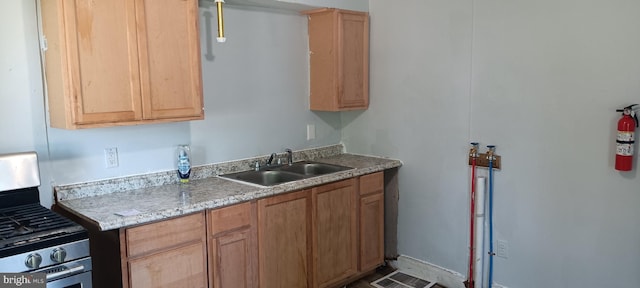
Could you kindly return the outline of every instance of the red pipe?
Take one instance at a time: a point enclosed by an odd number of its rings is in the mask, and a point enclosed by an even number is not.
[[[476,159],[475,155],[472,155],[472,160],[471,183],[471,194],[470,198],[471,202],[470,207],[470,251],[469,257],[468,280],[468,284],[467,288],[474,288],[474,274],[473,270],[474,258],[475,254],[474,251],[475,231],[474,227],[475,219],[475,181],[476,163]]]

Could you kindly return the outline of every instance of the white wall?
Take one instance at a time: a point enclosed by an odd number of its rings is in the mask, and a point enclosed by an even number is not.
[[[294,11],[296,12],[321,8],[326,7],[334,7],[334,8],[368,12],[368,0],[351,0],[347,1],[341,0],[228,0],[223,3],[225,3],[225,7],[228,5],[242,7],[248,9],[265,9],[274,10],[272,9],[281,10]],[[200,0],[201,3],[206,2],[210,4],[214,2],[211,0]]]
[[[471,5],[465,0],[421,1],[403,1],[402,5],[388,5],[388,1],[370,1],[371,20],[370,75],[370,108],[365,112],[350,112],[343,115],[343,140],[349,152],[390,156],[402,160],[404,164],[400,169],[399,238],[399,253],[422,259],[464,273],[464,262],[466,258],[467,228],[467,172],[465,165],[469,134],[469,92],[471,25]]]
[[[45,117],[43,91],[42,85],[38,44],[35,5],[34,1],[13,1],[0,1],[0,38],[2,42],[0,48],[0,154],[27,151],[36,151],[41,161],[41,167],[48,158],[45,126],[43,125]],[[48,179],[48,170],[42,167],[42,179]],[[52,192],[48,191],[42,195],[46,198]]]
[[[308,93],[307,27],[304,16],[293,13],[281,13],[241,10],[230,8],[225,9],[225,23],[228,40],[224,45],[210,42],[216,20],[206,20],[213,11],[204,5],[200,10],[205,108],[205,120],[189,122],[80,130],[74,131],[50,128],[46,137],[45,109],[39,56],[35,1],[0,1],[0,28],[3,44],[0,48],[2,59],[0,66],[0,136],[0,153],[33,150],[38,151],[41,159],[41,203],[48,207],[52,202],[51,184],[65,184],[174,169],[176,145],[183,143],[191,144],[194,165],[209,163],[280,152],[286,147],[297,149],[340,143],[340,115],[333,113],[315,113],[308,110]],[[119,154],[119,168],[105,169],[103,149],[117,146]],[[306,124],[315,124],[317,128],[316,140],[306,141]],[[49,148],[51,161],[47,161]]]
[[[0,18],[4,25],[0,25],[0,38],[2,42],[0,49],[0,105],[2,120],[0,124],[1,135],[0,140],[0,153],[6,153],[10,151],[29,150],[35,150],[46,151],[44,128],[42,124],[44,116],[41,81],[36,81],[40,76],[40,61],[38,57],[37,38],[32,36],[37,34],[35,3],[31,1],[2,1],[0,5]],[[22,117],[26,114],[30,117]]]
[[[344,140],[348,151],[393,156],[405,161],[400,174],[399,252],[466,275],[468,231],[468,171],[466,154],[470,140],[497,145],[505,169],[496,173],[494,210],[496,238],[509,241],[509,259],[495,258],[495,282],[511,287],[527,288],[532,287],[637,287],[640,282],[640,226],[637,222],[640,216],[640,179],[636,173],[618,173],[613,168],[615,124],[619,116],[613,111],[620,106],[640,102],[640,20],[635,12],[640,10],[640,2],[619,0],[611,1],[407,1],[390,7],[387,1],[372,0],[370,4],[371,20],[371,108],[363,113],[344,114]]]
[[[216,42],[216,7],[201,7],[202,62],[206,115],[204,121],[191,122],[191,139],[195,150],[204,163],[215,162],[283,151],[286,147],[295,149],[340,143],[340,115],[336,113],[309,111],[309,82],[307,22],[306,17],[295,13],[282,13],[230,8],[225,8],[225,35],[228,41],[222,45]],[[306,124],[314,124],[316,128],[316,140],[306,141]]]
[[[468,168],[465,164],[469,141],[498,145],[505,169],[496,175],[495,227],[497,238],[510,242],[509,259],[496,258],[495,281],[510,287],[636,287],[640,280],[640,225],[635,224],[639,218],[640,182],[636,173],[622,174],[613,171],[613,140],[617,106],[640,101],[640,61],[639,4],[634,1],[536,1],[406,0],[395,6],[386,1],[371,0],[371,108],[365,112],[345,112],[341,119],[334,114],[307,112],[306,26],[302,17],[294,14],[226,9],[227,43],[220,46],[203,36],[203,71],[206,117],[205,121],[71,131],[51,129],[47,139],[37,43],[34,1],[0,1],[0,136],[0,153],[34,149],[41,155],[43,176],[43,204],[50,205],[50,191],[46,189],[49,179],[61,184],[172,169],[175,144],[191,143],[197,165],[278,151],[287,146],[295,149],[338,143],[343,138],[349,152],[368,153],[398,158],[404,161],[400,176],[399,252],[466,274],[467,238]],[[119,168],[103,169],[103,148],[117,146],[121,155]],[[305,141],[305,124],[313,121],[318,128],[317,141]],[[200,10],[203,23],[210,8]]]
[[[640,179],[636,172],[621,174],[613,169],[616,122],[620,116],[614,111],[621,106],[640,102],[640,19],[634,11],[640,11],[640,2],[620,0],[608,1],[491,1],[476,2],[471,137],[485,143],[494,142],[504,156],[504,171],[497,175],[495,210],[496,235],[510,242],[511,254],[508,260],[497,259],[496,280],[510,287],[534,287],[543,274],[551,287],[640,287],[640,224]]]

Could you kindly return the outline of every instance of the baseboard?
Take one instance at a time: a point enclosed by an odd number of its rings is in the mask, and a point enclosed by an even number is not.
[[[434,264],[404,255],[400,255],[396,261],[391,262],[391,265],[397,268],[397,269],[427,280],[434,281],[447,287],[448,288],[465,288],[464,283],[466,277],[460,273],[438,266]],[[492,288],[506,288],[508,287],[493,283]]]

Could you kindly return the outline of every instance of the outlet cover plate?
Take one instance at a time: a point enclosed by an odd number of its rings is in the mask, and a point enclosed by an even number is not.
[[[505,240],[497,240],[496,249],[496,255],[499,257],[506,259],[508,258],[508,242]]]
[[[313,124],[308,124],[307,127],[307,140],[311,140],[315,139],[315,125]]]
[[[117,147],[112,147],[110,148],[105,148],[104,152],[105,156],[105,164],[106,168],[114,168],[119,166]]]

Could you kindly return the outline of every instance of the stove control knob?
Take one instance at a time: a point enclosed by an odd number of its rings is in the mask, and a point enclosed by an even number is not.
[[[39,267],[42,262],[42,258],[40,254],[36,253],[31,253],[33,254],[28,255],[25,261],[25,265],[29,268],[34,269],[39,268]]]
[[[64,261],[67,255],[66,251],[63,248],[59,247],[61,248],[56,248],[51,252],[50,257],[52,261],[60,263]]]

